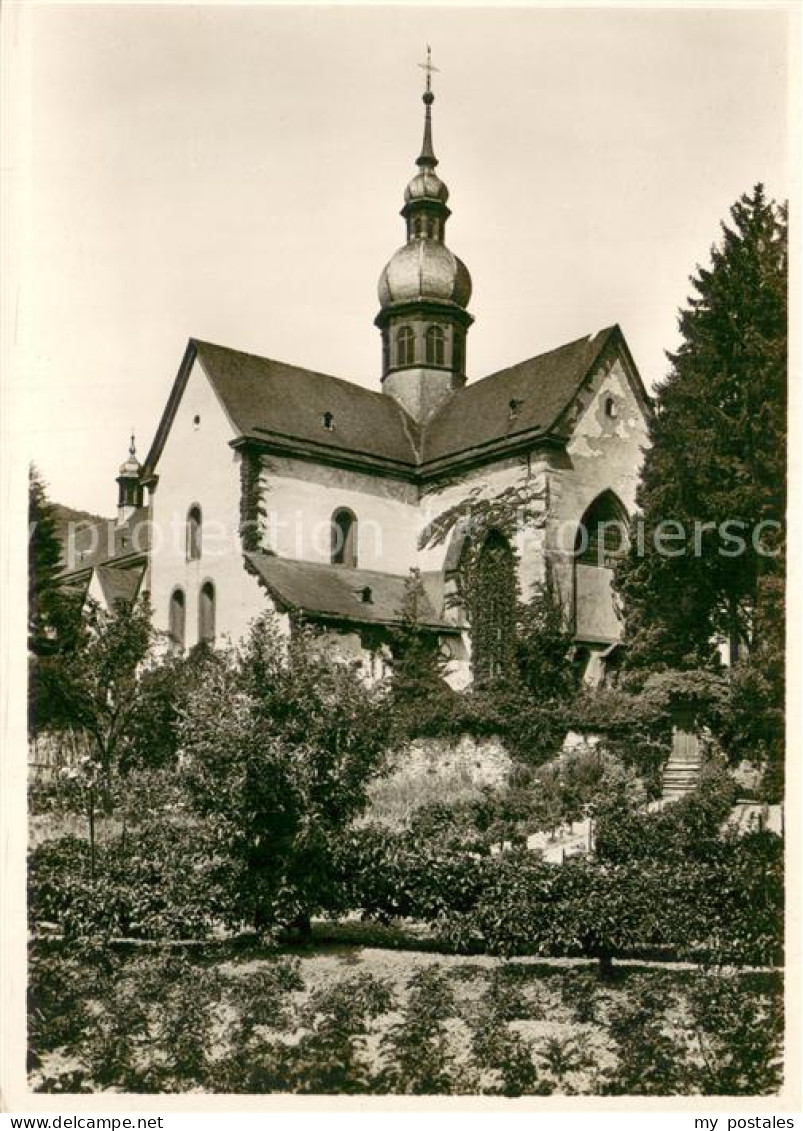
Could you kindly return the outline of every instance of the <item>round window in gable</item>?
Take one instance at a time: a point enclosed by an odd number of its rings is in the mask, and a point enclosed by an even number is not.
[[[196,414],[193,419],[193,425],[195,430],[199,429],[201,422],[201,418],[199,414]]]

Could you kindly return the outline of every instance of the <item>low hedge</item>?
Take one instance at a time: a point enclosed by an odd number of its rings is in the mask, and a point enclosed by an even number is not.
[[[93,871],[89,843],[72,835],[47,841],[30,852],[28,875],[28,908],[30,927],[35,930],[44,923],[56,924],[68,939],[97,935],[147,939],[205,939],[219,923],[234,924],[229,894],[233,887],[229,866],[209,852],[198,830],[163,823],[128,833],[124,839],[97,846]]]
[[[781,839],[767,832],[722,839],[717,852],[705,860],[647,860],[639,858],[614,862],[594,857],[572,859],[561,865],[546,863],[534,853],[517,849],[495,857],[444,849],[417,841],[408,834],[392,835],[383,829],[365,828],[343,840],[337,863],[350,904],[367,916],[387,920],[397,916],[421,919],[433,925],[456,950],[474,949],[478,943],[492,954],[586,954],[607,962],[612,955],[655,947],[668,948],[678,956],[739,964],[773,964],[782,961],[783,931],[783,856]]]

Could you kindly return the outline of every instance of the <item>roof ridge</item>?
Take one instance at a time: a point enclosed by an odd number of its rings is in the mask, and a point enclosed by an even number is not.
[[[464,388],[474,388],[491,378],[505,374],[511,371],[544,359],[552,355],[579,345],[584,342],[589,342],[600,337],[599,348],[601,348],[612,332],[619,329],[619,323],[614,323],[588,335],[584,335],[555,347],[494,371],[469,384]]]
[[[279,359],[192,337],[189,339],[198,349],[206,347],[230,354],[235,354],[304,374],[308,374],[337,382],[351,389],[357,389],[375,398],[381,398],[383,402],[388,400],[387,396],[380,390],[372,389],[353,380],[330,373],[284,361]]]

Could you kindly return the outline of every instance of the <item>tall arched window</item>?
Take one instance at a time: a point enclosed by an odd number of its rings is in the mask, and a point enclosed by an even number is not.
[[[586,510],[578,527],[574,550],[574,629],[577,640],[600,643],[617,641],[622,634],[617,600],[613,586],[615,560],[628,552],[628,526],[626,510],[616,495],[609,490],[599,495]]]
[[[212,582],[208,581],[201,588],[199,596],[199,628],[198,635],[199,643],[213,645],[215,638],[215,589]]]
[[[188,561],[200,560],[202,550],[202,515],[200,506],[194,504],[188,512],[186,528],[186,556]]]
[[[331,556],[332,564],[345,565],[353,568],[357,566],[357,534],[358,528],[357,519],[353,512],[346,508],[341,508],[334,512],[331,522],[331,533],[332,537]]]
[[[443,329],[439,326],[430,326],[426,332],[426,360],[427,364],[438,365],[444,365],[445,341],[445,337]]]
[[[473,594],[471,600],[472,641],[474,678],[477,683],[488,683],[500,678],[510,671],[514,660],[516,607],[517,593],[514,556],[507,538],[498,531],[491,531],[484,541],[477,560]]]
[[[184,591],[178,588],[173,591],[170,598],[168,623],[169,647],[172,652],[182,652],[185,646],[186,624],[186,603]]]
[[[409,365],[413,364],[415,359],[415,343],[413,330],[408,326],[404,326],[399,329],[396,335],[396,364],[400,366]]]
[[[586,510],[579,525],[575,542],[575,554],[577,562],[599,568],[612,567],[615,560],[626,552],[628,543],[628,524],[627,513],[623,505],[613,491],[607,490],[597,497]]]

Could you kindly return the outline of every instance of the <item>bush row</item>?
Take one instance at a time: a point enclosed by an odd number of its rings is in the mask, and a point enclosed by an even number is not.
[[[572,859],[561,865],[545,863],[536,853],[515,849],[493,857],[479,844],[470,850],[420,820],[412,830],[396,835],[372,826],[343,833],[331,846],[326,886],[317,909],[336,915],[351,910],[381,921],[405,917],[433,926],[444,945],[456,950],[483,949],[495,954],[582,954],[598,957],[604,966],[614,955],[647,948],[668,948],[679,955],[744,964],[774,964],[781,960],[783,924],[783,855],[781,839],[769,832],[701,838],[706,851],[683,850],[682,828],[696,810],[678,804],[674,816],[644,818],[656,822],[652,857],[624,832],[617,841],[610,827],[596,856]],[[71,836],[44,843],[30,855],[29,912],[33,928],[45,922],[57,924],[69,939],[93,935],[175,939],[206,938],[217,926],[238,927],[243,919],[237,896],[242,886],[236,863],[217,853],[200,827],[167,823],[146,826],[96,850],[94,871],[87,843]]]
[[[546,863],[529,851],[510,851],[495,857],[421,844],[411,834],[389,835],[386,830],[365,828],[343,840],[339,852],[341,880],[351,906],[377,918],[408,917],[434,924],[443,940],[459,951],[478,947],[496,954],[583,954],[599,958],[604,965],[616,954],[656,947],[669,948],[679,955],[742,964],[774,964],[781,961],[783,936],[782,842],[770,832],[723,838],[716,859],[660,861],[633,859],[615,863],[597,858],[577,858],[560,865]]]
[[[128,834],[125,839],[97,846],[93,868],[88,841],[70,835],[42,843],[30,854],[28,877],[28,912],[32,928],[45,923],[56,924],[68,939],[96,936],[154,939],[194,939],[207,937],[218,924],[234,925],[235,915],[231,895],[232,887],[231,865],[212,856],[196,830],[186,830],[166,823]]]

